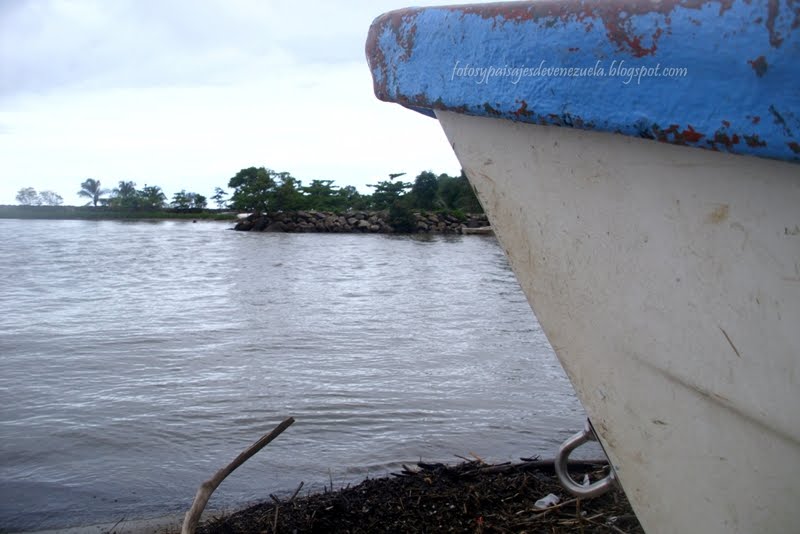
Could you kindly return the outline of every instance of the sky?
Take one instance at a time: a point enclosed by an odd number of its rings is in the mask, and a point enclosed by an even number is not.
[[[407,172],[409,181],[424,170],[458,175],[459,165],[437,121],[375,98],[363,48],[370,22],[383,12],[412,5],[432,5],[463,2],[403,0],[301,2],[278,0],[10,0],[0,2],[0,204],[16,204],[15,195],[22,187],[53,191],[63,197],[65,206],[86,204],[77,194],[85,178],[99,179],[103,187],[112,188],[122,180],[161,187],[169,199],[181,189],[211,197],[216,186],[223,187],[241,169],[253,166],[288,172],[305,184],[314,179],[331,179],[339,186],[352,185],[364,192],[391,173]]]

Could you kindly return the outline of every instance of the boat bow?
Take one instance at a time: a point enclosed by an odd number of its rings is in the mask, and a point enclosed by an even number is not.
[[[648,532],[786,532],[796,529],[795,509],[800,497],[800,328],[800,9],[800,2],[771,0],[544,1],[398,10],[379,17],[369,31],[367,54],[377,97],[437,117],[477,193],[518,280],[579,397],[638,517]]]

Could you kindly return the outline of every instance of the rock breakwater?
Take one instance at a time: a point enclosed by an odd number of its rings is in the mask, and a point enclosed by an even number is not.
[[[288,211],[268,214],[251,214],[237,223],[234,229],[240,231],[251,231],[343,233],[422,233],[453,234],[468,233],[464,229],[484,228],[490,226],[485,214],[462,215],[458,214],[433,212],[411,212],[398,215],[387,211],[357,211],[342,213],[311,211]]]

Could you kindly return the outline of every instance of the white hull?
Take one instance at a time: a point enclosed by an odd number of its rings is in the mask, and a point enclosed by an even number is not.
[[[522,287],[581,400],[644,528],[650,532],[798,532],[797,506],[800,502],[800,173],[799,165],[677,146],[611,134],[469,116],[440,111],[436,114],[475,188]]]

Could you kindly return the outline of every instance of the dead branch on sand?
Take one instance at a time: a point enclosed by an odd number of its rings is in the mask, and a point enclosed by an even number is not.
[[[294,417],[289,417],[239,455],[229,464],[218,472],[210,479],[202,483],[197,492],[192,505],[185,517],[180,534],[194,534],[201,515],[210,497],[216,489],[227,476],[262,449],[279,435],[294,422]]]

